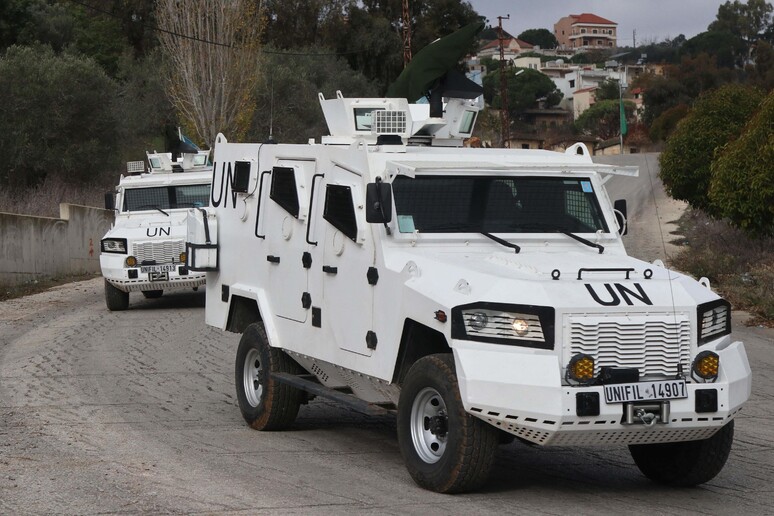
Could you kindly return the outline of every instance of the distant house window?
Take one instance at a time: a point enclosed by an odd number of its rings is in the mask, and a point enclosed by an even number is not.
[[[597,29],[593,29],[592,32],[593,34],[597,34],[598,32],[598,30]]]
[[[529,149],[531,145],[524,143],[522,145],[521,143],[521,148],[524,149]]]
[[[575,86],[575,80],[573,79],[571,80],[569,80],[569,86],[570,88],[574,88]]]
[[[585,34],[586,33],[586,29],[580,29],[580,33],[583,34]]]

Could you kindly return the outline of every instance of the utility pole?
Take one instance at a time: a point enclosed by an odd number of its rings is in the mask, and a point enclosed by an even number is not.
[[[636,49],[636,29],[633,29],[633,43],[632,47]]]
[[[510,147],[510,135],[508,109],[507,94],[507,90],[506,65],[504,53],[504,39],[502,25],[502,20],[510,20],[509,13],[506,17],[498,16],[498,33],[499,45],[500,67],[500,86],[501,108],[501,136],[503,140],[503,147]]]
[[[411,27],[410,23],[411,21],[409,9],[409,4],[408,0],[402,0],[402,19],[403,51],[404,69],[412,59],[411,44]]]

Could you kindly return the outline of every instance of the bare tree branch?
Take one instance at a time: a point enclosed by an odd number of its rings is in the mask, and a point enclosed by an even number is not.
[[[234,140],[243,137],[250,123],[255,107],[254,91],[260,74],[259,40],[264,24],[261,1],[239,0],[157,0],[156,17],[161,30],[159,37],[164,52],[173,68],[168,80],[167,92],[185,125],[194,130],[199,140],[212,147],[217,133],[222,132]]]

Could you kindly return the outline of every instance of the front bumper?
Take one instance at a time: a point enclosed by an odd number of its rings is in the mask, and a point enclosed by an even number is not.
[[[624,424],[624,404],[605,404],[602,385],[580,387],[561,385],[558,358],[552,354],[515,352],[511,349],[505,351],[475,342],[455,340],[453,347],[458,378],[464,407],[469,413],[521,438],[542,445],[639,444],[696,440],[708,438],[735,416],[749,397],[751,390],[751,372],[743,344],[737,341],[724,346],[703,346],[718,353],[721,365],[719,379],[713,383],[688,383],[688,398],[670,401],[669,420],[649,426],[644,424]],[[597,392],[599,397],[599,415],[577,416],[576,393]],[[696,413],[696,392],[700,389],[717,389],[717,411]]]
[[[167,273],[163,279],[152,280],[150,274],[140,272],[139,267],[133,268],[124,267],[124,255],[107,256],[102,253],[100,260],[102,275],[110,284],[122,291],[129,292],[196,288],[205,284],[206,273],[188,271],[184,264],[176,264],[174,270]]]

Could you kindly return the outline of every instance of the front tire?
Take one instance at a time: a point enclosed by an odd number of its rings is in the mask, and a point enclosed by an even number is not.
[[[255,430],[280,430],[288,428],[295,420],[302,400],[303,392],[288,385],[277,381],[271,377],[271,372],[282,372],[297,373],[299,367],[289,356],[279,349],[271,347],[268,341],[263,323],[259,322],[250,325],[245,329],[238,347],[235,365],[235,383],[238,402],[243,418]]]
[[[409,472],[416,483],[426,489],[442,493],[454,493],[474,490],[485,483],[492,469],[499,440],[498,429],[465,412],[461,398],[452,354],[435,354],[420,359],[410,369],[402,386],[398,405],[397,424],[399,446]]]
[[[734,430],[733,419],[712,436],[704,440],[670,443],[635,445],[630,445],[629,450],[637,466],[644,475],[655,482],[663,484],[682,487],[693,486],[707,482],[716,476],[722,469],[725,464],[730,452],[733,440]]]
[[[111,311],[122,311],[127,309],[129,305],[129,293],[120,290],[111,284],[106,280],[104,280],[105,298],[107,308]]]

